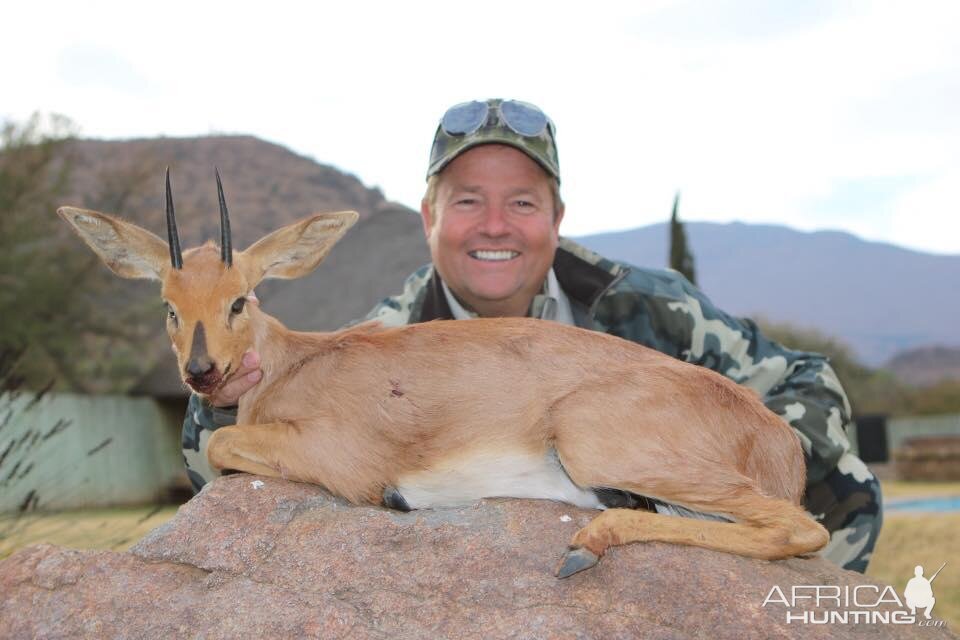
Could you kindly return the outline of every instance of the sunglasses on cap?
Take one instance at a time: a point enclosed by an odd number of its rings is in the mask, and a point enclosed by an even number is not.
[[[537,107],[529,103],[513,100],[490,99],[485,101],[476,100],[455,105],[447,110],[437,128],[431,150],[427,178],[437,174],[459,155],[477,146],[485,144],[498,144],[511,146],[523,152],[539,164],[551,176],[559,182],[560,177],[553,122]]]
[[[441,127],[446,134],[453,136],[469,135],[477,131],[487,123],[492,110],[498,112],[500,121],[516,134],[526,137],[536,137],[541,135],[549,128],[551,136],[553,132],[553,123],[537,106],[521,101],[509,100],[494,104],[484,101],[471,101],[458,104],[447,110],[441,121]]]

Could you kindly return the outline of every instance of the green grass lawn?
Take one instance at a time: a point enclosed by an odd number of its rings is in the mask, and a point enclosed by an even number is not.
[[[944,562],[948,563],[933,585],[937,601],[933,613],[947,622],[952,630],[960,629],[960,514],[908,514],[885,515],[884,526],[868,570],[867,574],[894,586],[901,595],[917,564],[923,565],[928,576]],[[172,517],[177,512],[174,506],[148,507],[120,508],[51,513],[33,513],[15,518],[0,516],[0,559],[29,544],[44,542],[80,549],[126,550],[149,531]],[[950,495],[960,495],[960,483],[924,483],[884,482],[883,487],[885,499]]]

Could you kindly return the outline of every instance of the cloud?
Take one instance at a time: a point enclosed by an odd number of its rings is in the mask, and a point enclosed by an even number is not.
[[[960,167],[953,166],[941,174],[916,186],[894,200],[889,238],[904,246],[947,254],[960,253],[960,173]]]

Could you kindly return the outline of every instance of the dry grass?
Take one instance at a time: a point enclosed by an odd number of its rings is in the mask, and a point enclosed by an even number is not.
[[[125,550],[131,546],[148,532],[172,517],[178,508],[174,506],[153,507],[155,506],[103,509],[46,513],[31,513],[22,515],[0,514],[0,559],[27,545],[44,542],[79,549]]]
[[[932,585],[936,599],[934,616],[945,620],[951,629],[960,629],[960,550],[960,543],[957,538],[960,527],[960,514],[899,514],[886,516],[880,538],[869,566],[867,574],[894,586],[901,596],[908,580],[914,576],[914,567],[921,564],[924,568],[927,579],[946,561],[946,566]]]
[[[889,499],[948,496],[960,496],[960,482],[916,482],[894,481],[882,481],[883,498]]]
[[[952,630],[960,629],[960,542],[957,537],[960,532],[960,513],[936,513],[887,513],[884,517],[884,525],[868,569],[867,574],[894,586],[900,596],[908,580],[913,577],[915,565],[922,565],[928,578],[946,561],[946,566],[932,585],[936,599],[934,615],[946,621]],[[882,487],[885,499],[960,495],[960,483],[883,482]]]

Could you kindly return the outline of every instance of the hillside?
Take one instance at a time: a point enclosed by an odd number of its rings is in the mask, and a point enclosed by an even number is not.
[[[419,216],[408,208],[386,201],[379,190],[366,187],[358,179],[333,167],[322,165],[276,145],[251,137],[215,137],[209,138],[71,142],[69,150],[74,166],[65,203],[115,213],[164,237],[163,169],[169,165],[182,244],[186,248],[220,236],[213,166],[219,166],[230,212],[235,247],[244,248],[264,234],[311,213],[349,209],[359,211],[361,219],[313,274],[297,281],[267,280],[256,289],[263,308],[292,328],[302,330],[332,330],[363,315],[382,298],[400,291],[406,276],[429,260]],[[155,324],[151,325],[152,338],[144,346],[142,376],[134,391],[159,395],[179,395],[183,393],[159,306]],[[114,279],[115,305],[158,299],[157,283]],[[68,244],[78,251],[88,251],[78,240]]]
[[[298,218],[318,211],[355,210],[365,219],[378,212],[409,210],[386,201],[379,190],[366,187],[356,177],[296,154],[283,147],[249,136],[178,138],[165,138],[118,141],[79,140],[71,142],[67,150],[73,165],[66,203],[111,212],[121,212],[126,217],[158,233],[164,232],[164,168],[169,166],[182,243],[191,247],[209,238],[219,237],[214,166],[219,167],[232,217],[236,219],[234,241],[242,248],[266,233]]]
[[[960,381],[960,348],[954,347],[933,346],[912,349],[899,353],[884,364],[884,368],[890,370],[900,381],[917,386],[923,386],[950,379]]]

